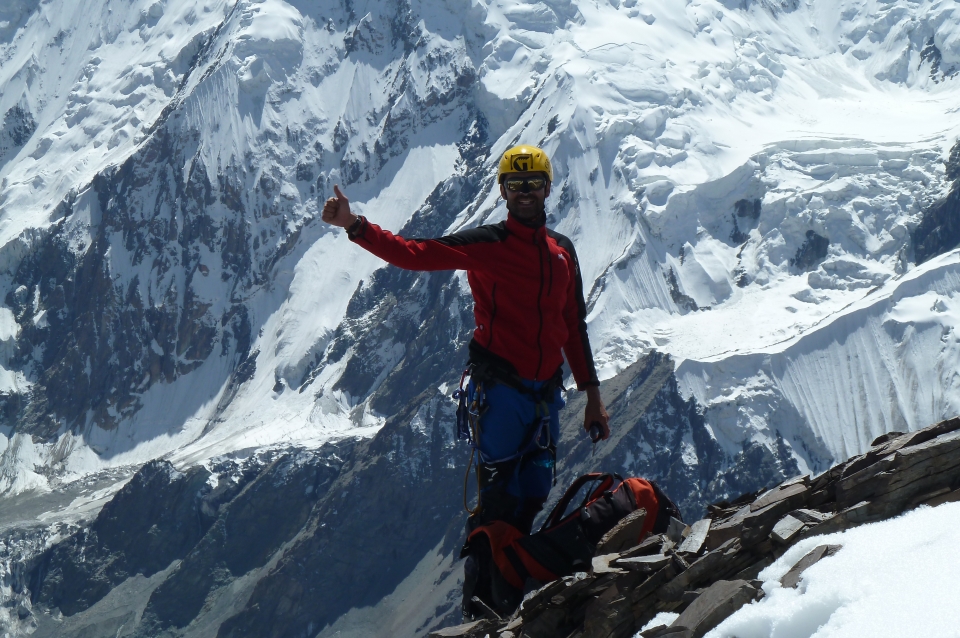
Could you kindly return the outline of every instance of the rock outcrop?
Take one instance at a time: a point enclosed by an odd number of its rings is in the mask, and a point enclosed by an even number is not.
[[[915,432],[886,434],[875,440],[870,450],[834,467],[817,477],[801,476],[786,481],[773,488],[710,505],[706,517],[687,527],[681,534],[654,536],[627,550],[594,558],[592,570],[549,583],[528,595],[514,616],[507,619],[491,618],[433,633],[437,638],[459,636],[512,638],[583,637],[631,637],[660,611],[681,612],[671,626],[645,630],[643,637],[699,638],[739,608],[763,595],[756,575],[799,540],[889,518],[921,504],[934,505],[960,500],[960,418],[954,418]],[[784,587],[796,587],[807,567],[838,550],[837,546],[822,545],[807,554],[780,580]]]
[[[916,260],[918,264],[960,245],[960,141],[953,146],[945,166],[947,179],[953,182],[946,196],[932,204],[925,210],[920,224],[913,233],[913,241]]]

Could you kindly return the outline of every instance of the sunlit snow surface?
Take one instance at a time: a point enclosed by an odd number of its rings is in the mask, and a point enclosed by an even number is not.
[[[933,508],[923,507],[892,520],[862,526],[845,532],[808,538],[798,543],[759,575],[765,595],[760,601],[746,605],[707,634],[705,638],[898,638],[909,636],[922,636],[926,638],[952,638],[958,635],[960,607],[955,603],[960,590],[955,569],[960,559],[960,503],[951,503]],[[843,546],[840,551],[805,570],[798,588],[783,588],[779,581],[804,555],[818,546],[827,544]],[[672,624],[679,614],[663,612],[649,622],[643,629]]]
[[[932,508],[922,507],[893,520],[867,525],[840,533],[804,539],[761,573],[765,598],[744,607],[707,634],[705,638],[841,638],[923,636],[927,638],[953,638],[960,633],[960,607],[956,603],[960,590],[956,570],[960,560],[960,503],[951,503]],[[779,579],[809,551],[822,544],[840,544],[842,548],[836,555],[821,560],[805,571],[797,589],[780,587]]]
[[[554,158],[557,177],[550,205],[551,224],[576,242],[589,299],[591,338],[603,378],[608,378],[654,347],[675,357],[682,391],[705,405],[708,427],[728,452],[781,436],[803,470],[819,470],[862,449],[881,431],[921,427],[960,411],[958,320],[960,316],[960,264],[955,252],[916,267],[909,258],[909,235],[925,205],[945,188],[943,160],[960,131],[960,78],[935,78],[919,53],[933,35],[945,70],[960,64],[960,12],[954,2],[819,0],[798,3],[697,1],[593,0],[422,0],[411,3],[427,51],[440,52],[477,72],[472,98],[489,123],[490,174],[499,152],[519,141],[541,143]],[[0,166],[0,273],[5,287],[24,249],[18,239],[50,224],[58,201],[86,189],[92,176],[135,152],[166,105],[180,109],[199,135],[197,157],[215,175],[219,161],[252,155],[279,175],[294,221],[315,218],[319,201],[292,177],[298,155],[283,130],[298,126],[330,149],[339,121],[350,131],[344,157],[357,157],[378,139],[382,114],[404,104],[386,102],[398,67],[389,46],[377,55],[345,55],[344,38],[378,33],[381,4],[353,1],[353,18],[332,2],[138,0],[14,1],[0,8],[0,115],[19,105],[34,114],[36,133]],[[153,386],[141,396],[142,409],[110,432],[97,429],[44,446],[0,428],[0,491],[45,488],[52,466],[65,478],[169,454],[178,463],[200,462],[222,453],[286,444],[318,445],[337,436],[370,435],[384,420],[352,396],[328,390],[344,371],[336,364],[323,368],[304,392],[274,390],[297,379],[327,346],[353,292],[382,264],[331,229],[315,224],[305,231],[296,254],[275,268],[272,286],[249,301],[258,333],[256,373],[223,408],[225,362],[212,359],[172,385]],[[409,148],[346,190],[360,212],[394,231],[403,226],[437,185],[457,173],[457,114],[417,132]],[[29,387],[30,379],[6,370],[18,326],[0,312],[0,383],[5,391]],[[502,219],[504,210],[491,189],[473,207],[462,211],[449,230]],[[828,257],[806,272],[790,264],[810,229],[830,239]],[[215,36],[223,54],[186,78],[185,72],[202,44]],[[741,199],[761,201],[759,218],[735,217],[735,203]],[[672,272],[678,292],[698,305],[697,312],[677,306],[668,281]],[[412,73],[411,81],[429,88],[446,80]]]

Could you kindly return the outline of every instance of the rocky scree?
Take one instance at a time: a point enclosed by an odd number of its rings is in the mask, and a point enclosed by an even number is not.
[[[818,476],[796,476],[771,489],[747,493],[734,500],[709,505],[706,517],[674,535],[651,536],[624,551],[594,557],[592,569],[549,583],[528,595],[515,615],[509,619],[490,618],[432,633],[435,638],[495,636],[500,638],[573,636],[631,637],[660,611],[681,612],[671,626],[645,630],[643,637],[700,638],[736,610],[763,595],[756,575],[800,539],[831,533],[892,517],[921,504],[936,505],[960,500],[960,417],[909,433],[891,432],[876,439],[868,453],[856,456]],[[796,587],[805,569],[840,548],[823,545],[806,554],[780,581],[784,587]]]

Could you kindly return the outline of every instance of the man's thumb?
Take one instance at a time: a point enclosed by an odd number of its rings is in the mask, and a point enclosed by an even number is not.
[[[339,188],[339,185],[335,184],[333,188],[334,188],[334,192],[336,196],[339,200],[342,200],[347,201],[347,197],[343,194]]]

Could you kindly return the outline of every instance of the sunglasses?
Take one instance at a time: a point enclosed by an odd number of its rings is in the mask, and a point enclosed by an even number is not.
[[[521,192],[528,193],[532,191],[537,191],[545,188],[548,179],[541,177],[527,177],[525,178],[508,178],[504,180],[503,184],[506,189],[511,192]]]

